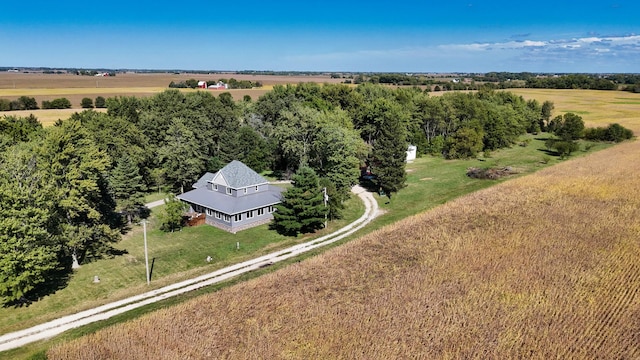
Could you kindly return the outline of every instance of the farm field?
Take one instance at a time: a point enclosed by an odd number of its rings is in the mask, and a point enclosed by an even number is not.
[[[640,141],[631,141],[597,152],[585,154],[525,176],[518,177],[452,200],[431,210],[396,222],[327,252],[275,272],[109,328],[53,348],[48,353],[49,359],[84,358],[257,358],[402,358],[408,354],[420,358],[640,358],[640,161]],[[589,99],[590,92],[570,91],[564,93],[518,90],[522,96],[554,101],[556,114],[575,110],[592,126],[617,122],[640,133],[638,95],[616,92],[597,92]],[[436,181],[439,173],[419,168],[430,160],[421,158],[411,167],[409,188]],[[403,207],[402,191],[386,206],[389,216],[393,206]],[[603,97],[615,95],[622,104],[607,104]],[[431,201],[428,191],[422,201]],[[490,160],[509,165],[499,158]],[[535,160],[526,165],[535,168]]]
[[[236,100],[241,100],[244,95],[250,95],[254,99],[263,94],[277,84],[296,84],[300,82],[339,83],[343,79],[332,79],[328,76],[286,76],[231,74],[227,73],[191,74],[155,73],[151,74],[131,73],[119,73],[114,77],[104,77],[82,76],[68,74],[0,73],[0,98],[13,99],[23,95],[37,98],[38,104],[45,100],[50,100],[60,97],[67,97],[71,102],[73,107],[80,109],[80,102],[83,97],[95,98],[97,96],[109,97],[114,96],[150,96],[167,89],[170,82],[181,82],[189,79],[204,80],[216,80],[222,78],[233,78],[240,80],[260,81],[264,87],[252,89],[238,89],[224,90],[231,93]],[[191,89],[180,89],[184,91],[196,91]]]
[[[263,83],[263,87],[251,89],[237,89],[223,90],[232,94],[234,100],[242,100],[245,95],[249,95],[254,100],[273,88],[277,84],[296,84],[300,82],[339,83],[343,79],[332,79],[328,76],[292,76],[254,75],[219,73],[205,74],[191,74],[155,73],[151,74],[135,73],[119,73],[114,77],[99,77],[62,74],[14,73],[2,72],[0,76],[0,98],[14,100],[21,96],[34,97],[39,105],[44,101],[50,101],[54,99],[64,97],[70,100],[73,109],[57,110],[53,109],[43,110],[15,111],[0,112],[0,116],[27,116],[33,113],[45,126],[49,126],[59,119],[66,119],[72,114],[83,110],[80,105],[83,98],[88,97],[94,100],[98,95],[105,98],[121,96],[149,97],[166,90],[171,81],[178,82],[190,79],[214,80],[233,77],[237,80],[259,81]],[[183,91],[197,91],[190,89],[179,89]]]

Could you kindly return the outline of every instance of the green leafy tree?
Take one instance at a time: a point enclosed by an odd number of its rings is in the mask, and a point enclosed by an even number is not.
[[[549,101],[545,101],[542,105],[541,110],[541,126],[540,126],[542,131],[546,131],[547,129],[547,125],[549,124],[554,107],[554,106],[553,102]]]
[[[4,304],[26,299],[29,293],[50,279],[49,275],[60,267],[59,254],[61,245],[56,234],[55,218],[52,214],[54,189],[47,176],[37,165],[37,158],[33,149],[17,145],[0,157],[0,303]]]
[[[460,158],[467,158],[476,156],[483,149],[483,135],[482,131],[470,126],[466,126],[459,129],[451,136],[447,139],[445,147],[446,157],[451,159]]]
[[[205,161],[202,157],[203,154],[193,133],[188,127],[184,121],[177,119],[168,129],[165,139],[165,145],[159,149],[159,154],[161,165],[164,170],[167,181],[176,189],[179,189],[183,194],[185,186],[191,186],[203,172]]]
[[[34,97],[22,96],[18,98],[17,103],[17,108],[12,108],[12,110],[34,110],[39,109],[37,102]]]
[[[186,209],[186,204],[176,198],[173,194],[169,194],[165,201],[165,206],[164,211],[160,213],[160,229],[166,232],[172,232],[181,229],[184,224],[184,212]]]
[[[580,116],[573,113],[566,113],[566,114],[557,116],[552,122],[553,133],[565,141],[571,141],[576,140],[582,137],[584,129],[585,129],[584,122]]]
[[[269,168],[271,164],[271,160],[272,150],[270,144],[251,127],[249,126],[242,126],[239,131],[238,138],[238,147],[239,151],[238,155],[238,159],[256,172],[260,172]]]
[[[111,173],[110,179],[110,183],[117,206],[117,209],[125,215],[129,224],[131,223],[133,218],[144,205],[144,199],[146,187],[142,180],[137,164],[127,155],[125,155],[118,160],[117,164]]]
[[[300,104],[294,104],[291,110],[283,110],[279,121],[272,132],[275,139],[276,139],[287,165],[287,169],[295,170],[301,166],[309,163],[309,155],[312,148],[313,139],[320,112]]]
[[[296,236],[300,233],[307,233],[312,232],[323,227],[326,211],[324,204],[323,190],[320,186],[318,177],[313,169],[303,165],[293,177],[293,186],[283,193],[283,202],[276,206],[272,228],[282,234],[290,236]]]
[[[321,125],[317,131],[313,146],[314,160],[312,163],[322,177],[325,177],[331,181],[335,190],[333,196],[339,202],[346,200],[349,195],[350,188],[357,183],[360,175],[359,167],[361,162],[359,157],[364,157],[366,150],[366,145],[357,132],[341,126],[335,123],[329,123],[331,124]]]
[[[115,211],[115,203],[109,192],[105,175],[110,165],[110,160],[107,154],[96,146],[88,132],[78,120],[66,120],[49,129],[43,141],[40,152],[48,179],[55,187],[55,211],[61,227],[61,231],[67,255],[74,260],[75,266],[87,259],[101,257],[113,250],[112,244],[120,240],[119,232],[121,224]]]

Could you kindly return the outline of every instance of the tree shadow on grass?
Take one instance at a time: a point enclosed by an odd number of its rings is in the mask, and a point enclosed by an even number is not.
[[[46,276],[46,280],[27,293],[19,299],[6,303],[3,307],[8,307],[19,308],[31,305],[34,302],[38,301],[44,297],[53,294],[59,290],[64,289],[68,284],[72,274],[71,261],[70,261],[57,269],[52,271]]]

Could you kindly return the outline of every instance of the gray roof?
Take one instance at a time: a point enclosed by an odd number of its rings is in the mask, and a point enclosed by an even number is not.
[[[281,193],[284,189],[280,187],[269,185],[267,191],[263,191],[236,197],[225,194],[221,192],[208,190],[206,187],[201,187],[177,196],[177,198],[186,202],[199,205],[230,215],[271,205],[277,204],[281,202]]]
[[[241,162],[236,160],[235,159],[217,172],[214,177],[220,174],[224,177],[229,187],[236,189],[268,183],[264,178]]]
[[[192,185],[193,188],[198,188],[206,186],[207,183],[211,180],[212,180],[216,173],[206,172],[197,182]]]

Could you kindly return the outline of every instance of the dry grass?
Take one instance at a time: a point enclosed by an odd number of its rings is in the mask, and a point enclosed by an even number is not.
[[[407,219],[315,257],[254,280],[101,331],[49,350],[49,359],[214,358],[252,359],[263,358],[301,359],[464,358],[600,358],[631,359],[640,357],[640,166],[640,142],[629,142],[470,194],[425,213]]]
[[[541,103],[546,100],[552,101],[555,105],[554,116],[568,112],[573,112],[579,115],[584,119],[587,126],[601,126],[616,122],[633,130],[637,135],[640,134],[640,94],[618,91],[572,90],[530,89],[509,89],[508,91],[521,95],[526,99],[536,99]]]

